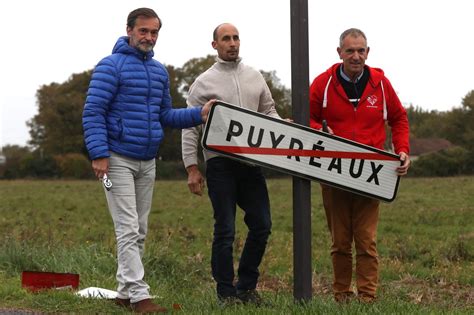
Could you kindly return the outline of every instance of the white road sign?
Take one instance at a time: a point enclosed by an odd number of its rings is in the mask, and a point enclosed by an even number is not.
[[[202,143],[204,148],[222,155],[278,170],[293,175],[320,182],[356,193],[389,202],[395,199],[399,182],[399,177],[396,173],[396,169],[401,163],[397,155],[320,131],[308,127],[278,119],[222,102],[218,101],[212,108],[205,128]]]

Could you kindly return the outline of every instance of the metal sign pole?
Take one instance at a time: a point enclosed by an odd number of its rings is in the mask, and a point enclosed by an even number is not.
[[[309,180],[293,177],[293,221],[294,269],[294,298],[298,301],[306,301],[311,299],[312,293],[311,243],[311,184]],[[309,72],[308,39],[308,0],[290,0],[291,12],[291,50],[292,72],[292,104],[293,118],[295,122],[304,125],[309,126]]]

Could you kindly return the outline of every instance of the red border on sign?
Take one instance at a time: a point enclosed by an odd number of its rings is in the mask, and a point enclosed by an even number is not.
[[[250,147],[229,146],[215,145],[207,145],[208,148],[220,151],[237,154],[251,154],[272,155],[295,156],[299,156],[331,158],[357,159],[372,160],[376,160],[399,161],[399,159],[391,156],[384,155],[377,153],[350,152],[336,151],[307,150],[301,149],[284,149],[272,148]]]

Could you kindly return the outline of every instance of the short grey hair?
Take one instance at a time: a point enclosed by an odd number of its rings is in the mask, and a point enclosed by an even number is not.
[[[347,36],[351,36],[355,37],[362,36],[367,42],[367,38],[365,34],[362,30],[355,28],[351,28],[346,30],[340,35],[339,43],[339,47],[342,48],[343,44],[343,41]]]
[[[157,14],[153,9],[142,7],[144,8],[139,8],[134,10],[130,12],[127,18],[127,27],[131,28],[132,29],[135,27],[136,21],[138,17],[153,18],[157,18],[159,22],[159,29],[157,30],[160,30],[162,26],[162,22],[158,15]]]

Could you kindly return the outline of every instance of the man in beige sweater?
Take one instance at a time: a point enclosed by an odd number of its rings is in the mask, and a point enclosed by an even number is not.
[[[239,162],[204,150],[204,158],[206,162],[206,178],[209,196],[212,203],[215,222],[211,262],[212,274],[217,284],[217,297],[222,304],[244,303],[260,304],[262,300],[256,290],[259,273],[258,268],[261,262],[271,230],[271,222],[270,207],[266,182],[260,167]],[[275,104],[270,91],[261,73],[254,69],[243,64],[239,55],[240,40],[237,28],[231,24],[225,23],[216,27],[213,34],[212,47],[217,50],[218,56],[215,64],[197,78],[190,88],[187,103],[189,108],[195,104],[204,104],[211,99],[216,99],[265,114],[273,117],[280,118],[275,108]],[[201,127],[182,129],[182,147],[183,161],[188,173],[188,185],[191,192],[202,196],[204,185],[204,179],[198,168],[198,149]],[[234,286],[233,247],[235,232],[235,217],[237,204],[244,212],[244,220],[249,230],[239,262],[237,282]]]

